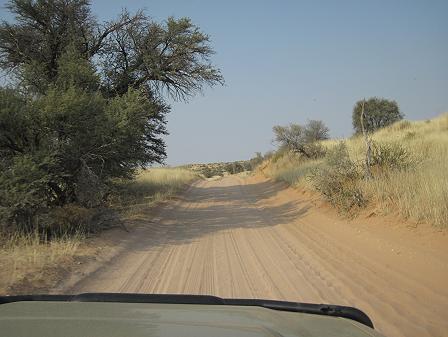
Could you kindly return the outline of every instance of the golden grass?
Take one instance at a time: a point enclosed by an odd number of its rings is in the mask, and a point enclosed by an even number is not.
[[[95,255],[94,249],[84,245],[85,235],[68,235],[47,240],[42,240],[42,236],[38,232],[34,234],[24,234],[14,233],[10,234],[0,233],[0,293],[6,294],[9,290],[14,293],[21,292],[27,292],[27,284],[38,285],[52,285],[48,283],[55,275],[47,275],[50,269],[57,273],[54,269],[66,267],[74,263],[76,257]],[[181,190],[189,183],[198,178],[196,174],[186,169],[174,168],[154,168],[141,171],[133,181],[119,183],[119,196],[113,200],[112,206],[124,209],[123,218],[132,218],[155,203],[169,199]],[[22,290],[17,289],[17,286],[22,287]]]
[[[387,214],[396,212],[404,218],[409,218],[443,227],[448,227],[448,112],[434,119],[425,121],[401,121],[376,132],[372,136],[373,140],[379,143],[398,143],[410,152],[418,163],[415,169],[411,170],[394,171],[371,180],[359,182],[363,193],[381,214]],[[321,161],[305,161],[289,154],[268,165],[266,173],[275,179],[286,181],[292,185],[303,185],[310,188],[306,178],[310,168],[319,166]],[[360,137],[353,137],[345,140],[351,159],[358,163],[364,159],[365,151],[364,139]],[[330,148],[342,140],[333,139],[322,142],[323,146]]]
[[[132,213],[137,210],[151,205],[155,203],[169,199],[194,180],[198,179],[198,175],[190,170],[181,168],[150,168],[152,169],[143,170],[138,173],[135,180],[119,183],[119,200],[114,200],[114,205],[119,207],[124,206],[128,209],[128,213]]]
[[[0,293],[6,293],[9,287],[23,281],[27,278],[35,281],[45,277],[44,272],[50,267],[57,267],[59,264],[68,259],[72,259],[79,253],[79,247],[84,237],[80,235],[72,235],[64,237],[56,238],[50,241],[43,241],[38,233],[32,234],[25,234],[19,233],[7,234],[3,233],[1,238],[0,257],[0,264],[1,268],[0,275]]]
[[[307,178],[311,171],[321,165],[322,161],[321,159],[315,160],[304,160],[294,153],[285,152],[284,154],[274,160],[271,160],[269,164],[263,169],[263,172],[272,178],[278,181],[283,181],[293,186],[299,186],[310,187]]]

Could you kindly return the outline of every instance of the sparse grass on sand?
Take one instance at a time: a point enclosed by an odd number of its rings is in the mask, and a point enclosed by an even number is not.
[[[53,282],[57,279],[58,268],[67,268],[78,258],[95,254],[93,249],[85,244],[85,235],[80,234],[70,235],[63,235],[46,241],[38,232],[29,234],[11,233],[0,233],[0,294],[26,292],[30,290],[54,286]],[[147,209],[155,203],[169,199],[181,190],[189,183],[197,179],[197,175],[189,170],[176,168],[155,168],[140,171],[135,180],[118,183],[118,196],[114,198],[111,206],[123,210],[123,218],[131,218],[137,216],[143,209]]]
[[[48,285],[52,282],[46,273],[50,273],[50,268],[57,268],[61,263],[68,264],[77,256],[85,254],[85,252],[80,252],[79,248],[82,242],[84,236],[80,235],[72,235],[55,238],[50,241],[42,240],[42,237],[37,232],[28,234],[18,233],[2,234],[0,249],[0,293],[4,294],[10,291],[14,293],[22,292],[19,288],[27,284],[32,284],[37,281],[41,286]]]
[[[376,143],[401,144],[417,162],[416,168],[409,170],[394,170],[385,175],[378,175],[373,179],[360,181],[359,186],[371,205],[375,206],[376,211],[382,214],[397,213],[404,218],[408,218],[446,228],[448,224],[448,112],[434,119],[425,121],[400,121],[371,135]],[[323,160],[314,160],[308,161],[287,153],[281,156],[272,159],[265,169],[265,173],[275,179],[285,181],[291,185],[312,188],[311,184],[308,178],[311,170],[322,165]],[[359,163],[365,158],[365,144],[362,137],[353,137],[345,140],[351,160]],[[328,149],[333,147],[342,140],[329,140],[321,143]]]
[[[138,213],[143,209],[147,208],[155,203],[167,200],[174,196],[194,180],[200,177],[190,170],[181,168],[152,168],[147,170],[142,170],[137,176],[135,180],[123,182],[117,184],[118,189],[117,198],[112,201],[112,205],[119,208],[125,209],[125,216],[129,218]]]

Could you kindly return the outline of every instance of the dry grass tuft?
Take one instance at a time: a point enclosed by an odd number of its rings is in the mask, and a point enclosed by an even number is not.
[[[162,201],[168,200],[183,189],[194,180],[199,179],[198,175],[190,170],[181,168],[150,168],[152,169],[143,170],[138,174],[135,180],[131,181],[119,182],[117,185],[118,192],[112,201],[112,205],[125,210],[125,216],[128,218],[148,207]]]
[[[0,293],[8,293],[11,287],[24,282],[26,279],[33,280],[37,283],[42,283],[42,280],[46,278],[45,272],[50,268],[58,267],[60,263],[70,261],[76,256],[80,254],[79,249],[84,237],[81,235],[68,235],[54,238],[50,241],[42,240],[42,235],[36,232],[27,234],[19,233],[1,233],[0,262],[1,267],[0,276]]]
[[[55,285],[61,272],[77,261],[82,257],[88,257],[95,254],[95,249],[84,244],[86,231],[79,232],[67,231],[67,235],[62,232],[48,240],[45,236],[38,232],[26,234],[18,233],[0,233],[0,294],[6,294],[10,292],[13,294],[34,291],[45,291]],[[134,181],[121,182],[117,183],[117,192],[110,202],[112,207],[124,210],[123,217],[127,218],[136,216],[145,209],[157,202],[167,200],[184,188],[189,183],[198,178],[196,174],[186,169],[172,168],[156,168],[141,171]],[[68,229],[71,226],[66,226],[67,218],[76,222],[87,215],[73,207],[69,209],[61,209],[58,216],[54,217],[54,226]]]

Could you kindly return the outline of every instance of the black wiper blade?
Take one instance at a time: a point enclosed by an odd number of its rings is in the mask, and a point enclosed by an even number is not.
[[[357,321],[371,328],[374,328],[372,321],[363,311],[353,307],[336,305],[303,303],[299,302],[294,302],[270,300],[248,299],[224,299],[227,305],[258,306],[275,310],[296,312],[329,316],[337,317],[341,317]]]
[[[346,318],[363,324],[371,328],[374,328],[373,324],[369,317],[362,311],[353,307],[324,304],[317,304],[283,301],[255,299],[240,299],[222,298],[214,296],[202,295],[164,294],[146,294],[124,293],[84,293],[75,295],[30,295],[0,296],[0,304],[27,301],[53,301],[76,302],[107,302],[130,303],[152,303],[175,304],[225,305],[240,306],[254,306],[283,311],[296,312]]]

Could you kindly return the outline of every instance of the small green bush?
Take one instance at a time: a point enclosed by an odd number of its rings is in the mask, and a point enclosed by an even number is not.
[[[68,235],[92,233],[97,231],[98,220],[97,218],[100,213],[100,210],[96,208],[87,208],[74,204],[68,204],[61,207],[53,208],[47,213],[40,216],[39,219],[40,225],[39,232],[47,238],[59,237],[63,237]]]
[[[374,173],[386,174],[391,171],[396,170],[405,170],[411,168],[415,166],[416,162],[408,150],[399,144],[397,143],[380,143],[372,142],[372,148],[371,165],[374,169]]]
[[[308,144],[305,147],[310,159],[318,159],[324,157],[326,153],[326,149],[320,143],[316,142]]]
[[[359,167],[350,159],[346,144],[342,142],[327,152],[324,165],[320,168],[314,169],[309,177],[315,189],[321,193],[331,204],[346,213],[356,208],[360,208],[365,206],[367,201],[358,184],[362,176]]]

